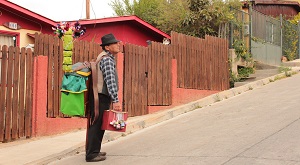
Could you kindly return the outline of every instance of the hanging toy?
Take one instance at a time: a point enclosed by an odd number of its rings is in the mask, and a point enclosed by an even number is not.
[[[52,27],[52,30],[54,30],[54,34],[55,34],[60,38],[64,36],[65,32],[69,30],[70,26],[71,25],[67,22],[62,22],[58,24],[57,23],[56,27]]]
[[[73,25],[72,29],[73,31],[73,38],[78,38],[85,34],[86,32],[86,27],[82,27],[78,21]]]

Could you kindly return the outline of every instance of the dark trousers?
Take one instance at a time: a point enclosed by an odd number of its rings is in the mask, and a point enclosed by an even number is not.
[[[108,110],[110,107],[111,102],[111,98],[109,96],[102,94],[98,94],[99,98],[99,116],[98,118],[92,126],[91,124],[87,130],[87,134],[86,151],[86,160],[89,160],[95,158],[99,153],[101,149],[101,145],[103,137],[105,130],[101,130],[103,114],[104,110]],[[94,107],[94,103],[93,99],[90,98],[90,107],[91,117],[91,121],[93,121],[94,117],[94,110],[93,112]]]

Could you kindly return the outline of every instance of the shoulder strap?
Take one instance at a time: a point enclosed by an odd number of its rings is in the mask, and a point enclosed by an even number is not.
[[[90,66],[92,74],[91,73],[92,77],[92,85],[94,101],[94,120],[92,122],[93,125],[94,123],[98,118],[99,116],[99,105],[98,90],[97,86],[98,82],[97,65],[104,57],[108,57],[107,53],[106,55],[101,56],[101,58],[100,58],[94,62],[90,62]]]
[[[97,75],[97,71],[96,62],[90,62],[91,69],[92,73],[92,87],[93,91],[94,103],[94,118],[92,122],[93,125],[94,123],[98,118],[99,116],[99,100],[98,96],[97,81],[98,80]]]

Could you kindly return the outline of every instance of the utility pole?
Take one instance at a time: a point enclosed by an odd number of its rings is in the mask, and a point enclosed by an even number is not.
[[[90,19],[90,0],[86,0],[86,19]]]

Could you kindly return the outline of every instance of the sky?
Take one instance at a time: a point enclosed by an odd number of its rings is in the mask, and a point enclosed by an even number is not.
[[[85,3],[86,5],[86,0],[8,0],[11,2],[23,7],[36,13],[46,17],[55,21],[71,21],[75,20],[84,19],[86,18],[86,10]],[[108,5],[113,0],[90,0],[91,4],[90,11],[90,19],[95,19],[108,17],[112,17],[114,16],[114,12],[110,6]]]

